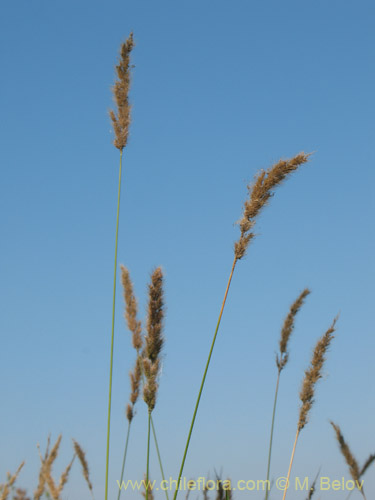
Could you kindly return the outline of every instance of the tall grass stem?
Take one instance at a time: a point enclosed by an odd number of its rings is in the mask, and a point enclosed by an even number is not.
[[[161,473],[163,481],[164,481],[163,484],[167,484],[165,482],[165,477],[163,468],[161,458],[160,452],[156,435],[156,433],[152,417],[151,415],[151,423],[152,431],[154,439],[156,449],[159,463]],[[167,489],[165,489],[166,499],[169,500],[169,497]]]
[[[205,368],[200,387],[194,411],[190,427],[186,444],[181,465],[177,482],[177,487],[174,494],[173,500],[176,500],[178,493],[180,480],[182,476],[184,466],[188,450],[193,429],[199,405],[205,381],[209,366],[215,343],[221,320],[230,286],[237,261],[237,257],[235,256],[224,296],[219,315],[216,327],[211,346]]]
[[[118,183],[118,195],[117,208],[116,223],[115,246],[114,269],[113,294],[112,313],[111,341],[110,356],[109,390],[108,403],[108,411],[107,434],[106,457],[106,466],[105,489],[105,500],[108,500],[108,487],[109,465],[110,436],[111,409],[112,395],[113,362],[114,342],[115,307],[116,286],[117,268],[118,233],[119,223],[120,203],[121,187],[122,165],[122,150],[120,150],[119,180]]]
[[[291,457],[288,471],[287,476],[286,483],[283,495],[283,499],[281,500],[285,500],[286,494],[289,487],[289,485],[290,475],[294,458],[295,451],[299,435],[300,431],[300,430],[298,427],[296,434],[294,443]]]
[[[150,431],[151,415],[151,411],[149,411],[148,414],[148,428],[147,447],[147,455],[146,474],[146,495],[145,499],[148,500],[149,482],[149,468],[150,448]]]
[[[278,393],[279,384],[280,376],[280,370],[278,370],[278,374],[277,378],[273,409],[272,418],[270,437],[269,449],[268,458],[267,472],[266,483],[266,493],[265,500],[268,500],[269,492],[270,490],[268,486],[269,482],[270,470],[271,458],[272,450],[273,438],[274,426],[276,410]]]
[[[121,471],[120,484],[118,496],[118,500],[120,499],[122,489],[121,487],[123,480],[125,467],[127,452],[129,440],[130,430],[131,426],[131,422],[128,422],[128,426],[126,438],[124,453],[123,458],[122,467]]]

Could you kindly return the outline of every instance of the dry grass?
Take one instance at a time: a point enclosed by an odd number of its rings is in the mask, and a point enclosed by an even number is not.
[[[130,33],[129,37],[121,47],[119,64],[116,66],[116,70],[118,78],[113,88],[114,97],[117,107],[117,114],[111,109],[110,114],[115,135],[114,143],[115,147],[122,151],[127,144],[130,124],[131,120],[130,115],[131,106],[130,106],[128,97],[130,84],[130,54],[134,46],[133,33]]]
[[[331,325],[322,337],[318,341],[314,350],[310,366],[305,372],[305,376],[302,384],[302,388],[300,394],[300,399],[302,403],[300,408],[298,424],[290,461],[287,476],[286,486],[283,495],[283,500],[285,500],[295,453],[296,447],[300,432],[304,428],[308,421],[308,417],[314,402],[315,388],[316,384],[322,376],[322,371],[326,357],[327,352],[331,342],[334,337],[335,325],[337,320],[337,316],[333,321]]]
[[[133,284],[128,270],[125,266],[121,265],[121,273],[125,304],[125,318],[129,329],[132,334],[132,339],[133,347],[138,351],[143,348],[142,334],[142,323],[137,318],[138,308],[137,301],[134,294],[133,288]]]
[[[253,184],[248,185],[249,199],[244,202],[243,215],[239,223],[241,234],[239,239],[235,244],[235,256],[238,261],[245,255],[250,242],[256,236],[252,230],[255,225],[257,217],[273,195],[273,190],[302,165],[308,161],[310,155],[303,152],[288,160],[281,160],[265,171],[260,171],[256,176]]]
[[[126,408],[126,417],[128,421],[128,430],[121,479],[123,475],[130,427],[135,413],[135,405],[142,390],[144,400],[148,408],[147,462],[145,480],[145,485],[149,484],[149,463],[151,414],[156,404],[161,362],[161,354],[164,344],[163,328],[165,311],[164,294],[164,277],[160,266],[153,271],[148,291],[149,297],[145,339],[142,335],[142,323],[138,318],[138,306],[129,272],[126,267],[121,266],[121,275],[124,292],[126,321],[132,336],[132,344],[137,353],[134,367],[130,374],[130,384],[131,388],[130,401]],[[274,190],[309,160],[310,155],[302,152],[291,158],[279,161],[266,170],[257,173],[252,184],[248,184],[248,198],[244,203],[242,216],[238,223],[240,230],[240,235],[234,246],[234,256],[231,270],[221,306],[218,319],[194,411],[177,483],[181,478],[192,432],[208,369],[236,264],[246,255],[250,243],[256,236],[254,230],[258,217],[274,194]],[[115,269],[112,324],[109,404],[108,415],[105,499],[108,495],[108,476],[112,378],[117,254],[122,154],[128,141],[131,118],[131,107],[129,102],[130,74],[130,55],[134,46],[133,32],[121,47],[119,63],[116,67],[117,80],[112,88],[117,111],[110,110],[110,116],[115,134],[114,143],[115,147],[120,150],[120,167],[116,230]],[[44,494],[55,500],[61,500],[63,491],[69,479],[69,475],[77,457],[82,467],[82,474],[93,497],[93,487],[90,478],[88,465],[85,454],[78,442],[73,440],[74,455],[56,482],[53,476],[53,467],[58,456],[62,438],[60,434],[52,448],[49,436],[44,456],[39,452],[41,463],[38,482],[34,495],[34,500],[40,500]],[[335,318],[329,328],[316,344],[310,366],[305,372],[300,395],[301,403],[295,439],[287,477],[289,480],[299,434],[309,421],[309,416],[315,400],[316,383],[322,378],[322,373],[327,353],[334,335],[337,318]],[[279,376],[289,360],[289,342],[294,329],[295,318],[311,290],[305,288],[291,306],[282,328],[276,362]],[[361,478],[375,460],[375,455],[370,455],[361,469],[337,425],[331,422],[342,453],[349,468],[350,475],[365,499],[363,488],[358,487]],[[20,489],[14,490],[14,485],[24,464],[23,462],[13,475],[9,474],[6,482],[0,486],[0,500],[8,500],[9,495],[13,493],[13,500],[29,500],[26,490]],[[230,500],[233,492],[225,490],[221,483],[216,493],[216,500]],[[146,486],[146,491],[141,493],[147,500],[154,500],[153,491]],[[310,500],[316,490],[316,478],[308,495]],[[278,377],[277,382],[273,418],[275,413],[279,377]],[[203,490],[203,500],[209,500],[208,492]],[[287,488],[284,489],[283,500],[285,500]],[[176,500],[178,489],[173,498]],[[272,446],[272,430],[270,450]]]
[[[163,274],[159,266],[152,274],[151,279],[151,283],[149,286],[149,298],[147,324],[147,333],[145,339],[145,346],[143,356],[143,370],[146,378],[146,382],[144,386],[143,396],[150,413],[154,409],[156,402],[156,398],[158,386],[158,377],[160,369],[160,355],[164,342],[163,334],[164,312]]]
[[[282,327],[280,340],[279,345],[280,351],[280,355],[277,355],[276,360],[277,367],[279,372],[284,368],[287,363],[289,358],[288,345],[290,337],[294,329],[295,319],[296,316],[299,311],[304,303],[306,297],[311,293],[309,289],[305,288],[301,293],[295,301],[291,306],[288,314],[284,321],[283,327]]]
[[[13,475],[9,473],[8,474],[7,480],[5,484],[0,485],[0,491],[1,495],[0,500],[7,500],[9,494],[14,484],[17,479],[20,472],[23,467],[25,462],[22,462],[16,471]]]
[[[341,452],[348,466],[350,474],[356,486],[359,490],[364,498],[365,500],[366,498],[363,487],[360,481],[362,477],[365,473],[369,467],[375,460],[375,454],[371,454],[368,458],[361,469],[356,459],[350,449],[349,446],[345,440],[343,435],[339,426],[335,424],[331,421],[331,424],[335,432],[336,438],[338,442]]]
[[[87,462],[85,454],[82,448],[79,444],[78,442],[73,439],[73,444],[75,452],[81,464],[82,468],[82,473],[85,480],[92,495],[93,495],[93,488],[92,484],[90,480],[88,463]]]
[[[338,317],[336,317],[329,328],[317,343],[313,355],[310,367],[306,370],[300,394],[300,399],[302,403],[299,414],[298,429],[300,431],[304,428],[308,420],[308,416],[314,402],[315,386],[319,379],[322,378],[322,370],[326,357],[327,352],[331,342],[334,337],[333,334],[335,330],[335,325]]]

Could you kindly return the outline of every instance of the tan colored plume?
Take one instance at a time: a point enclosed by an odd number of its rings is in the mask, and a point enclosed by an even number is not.
[[[300,399],[302,403],[299,415],[298,429],[302,430],[307,422],[309,413],[314,402],[315,386],[318,381],[322,376],[322,371],[325,360],[326,353],[333,338],[334,338],[333,334],[335,330],[335,325],[338,318],[336,316],[331,325],[325,333],[319,340],[316,345],[311,362],[310,367],[306,370],[305,375],[300,393]]]
[[[74,449],[81,464],[82,468],[82,472],[85,480],[92,495],[93,495],[93,488],[92,484],[90,480],[88,463],[87,462],[85,454],[78,442],[73,439],[73,443]]]
[[[143,370],[146,378],[146,382],[144,386],[144,399],[148,407],[150,412],[154,409],[156,401],[156,397],[158,386],[157,378],[158,378],[160,366],[160,355],[164,340],[163,336],[164,316],[163,274],[161,268],[159,267],[152,273],[151,280],[149,287],[149,298],[147,324],[147,333],[145,339],[144,357],[143,362]]]
[[[288,347],[288,343],[291,335],[293,331],[294,327],[295,318],[297,314],[302,306],[306,297],[310,294],[310,290],[306,287],[301,293],[294,303],[291,306],[288,314],[284,322],[281,332],[280,343],[279,342],[280,352],[280,357],[278,354],[276,358],[276,362],[279,372],[283,369],[287,363],[289,358]]]
[[[18,476],[20,472],[23,467],[25,462],[22,462],[14,474],[12,476],[9,472],[7,482],[3,485],[2,486],[2,490],[0,490],[1,495],[0,500],[7,500],[12,487],[17,479]]]
[[[263,170],[257,174],[253,183],[248,186],[249,198],[244,204],[243,215],[241,219],[238,223],[240,227],[241,235],[234,247],[236,260],[239,260],[244,256],[251,240],[256,236],[252,230],[256,222],[257,217],[261,211],[268,203],[273,194],[273,189],[279,185],[293,172],[301,165],[307,162],[310,155],[303,152],[288,160],[281,160],[265,171]]]
[[[127,144],[130,124],[130,110],[131,108],[128,97],[130,85],[130,54],[134,46],[133,33],[130,33],[129,37],[121,46],[119,63],[116,68],[118,79],[115,83],[113,89],[114,99],[117,106],[117,114],[111,109],[110,114],[115,135],[114,144],[121,152]]]

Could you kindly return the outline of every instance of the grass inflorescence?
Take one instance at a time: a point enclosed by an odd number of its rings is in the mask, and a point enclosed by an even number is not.
[[[147,408],[147,434],[145,489],[142,493],[146,500],[154,499],[154,492],[150,486],[150,457],[151,435],[153,436],[162,478],[165,478],[153,417],[157,401],[160,380],[163,350],[165,346],[164,328],[165,324],[165,283],[163,269],[159,266],[152,271],[148,288],[148,304],[146,321],[141,321],[138,316],[138,303],[128,268],[121,265],[121,277],[125,307],[125,318],[135,356],[134,363],[129,373],[130,395],[125,407],[125,419],[127,426],[120,480],[121,485],[124,477],[132,423],[137,413],[137,405],[141,395]],[[280,160],[265,170],[260,170],[248,186],[248,196],[244,203],[241,217],[237,223],[240,233],[234,244],[233,260],[207,358],[205,363],[176,481],[180,484],[203,391],[234,273],[239,261],[245,257],[256,235],[255,228],[259,216],[275,194],[275,190],[310,160],[311,153],[301,152],[290,158]],[[114,145],[119,151],[120,157],[116,220],[110,354],[104,498],[108,499],[111,415],[115,316],[117,273],[117,259],[123,152],[128,143],[131,114],[129,95],[131,76],[131,54],[134,47],[133,32],[121,46],[119,60],[116,66],[117,79],[113,87],[113,93],[116,109],[109,112],[114,132]],[[39,500],[46,496],[54,500],[61,500],[63,491],[68,481],[73,464],[78,461],[81,465],[81,473],[93,498],[94,490],[85,453],[79,443],[73,439],[73,455],[58,479],[54,477],[53,470],[59,451],[62,438],[60,434],[52,447],[49,436],[44,454],[39,449],[40,465],[39,476],[33,498]],[[283,494],[283,500],[286,496],[297,444],[301,432],[309,422],[316,395],[316,385],[323,375],[323,371],[336,328],[337,316],[324,334],[316,343],[310,365],[305,371],[299,396],[300,404],[296,433],[288,468],[286,485]],[[310,293],[310,288],[304,288],[291,305],[281,328],[278,352],[276,356],[277,379],[272,414],[266,477],[266,485],[270,482],[272,448],[280,378],[281,374],[289,362],[290,352],[290,343],[295,327],[296,318]],[[331,422],[341,452],[349,469],[350,474],[362,496],[366,500],[363,485],[360,481],[365,473],[375,461],[375,454],[371,454],[361,468],[344,438],[339,426]],[[26,490],[14,487],[24,465],[24,461],[13,474],[8,473],[6,481],[0,485],[0,500],[7,500],[11,494],[13,500],[30,500]],[[231,490],[220,486],[216,493],[216,500],[228,500],[233,498]],[[311,499],[315,492],[318,473],[306,498]],[[208,490],[204,488],[202,492],[204,500],[209,500]],[[176,486],[173,499],[177,498],[180,489]],[[265,500],[269,499],[270,491],[266,488]],[[122,493],[119,486],[118,499]]]

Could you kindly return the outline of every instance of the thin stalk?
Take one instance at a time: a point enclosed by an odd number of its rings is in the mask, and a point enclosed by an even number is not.
[[[293,448],[290,462],[287,476],[286,483],[282,500],[285,500],[287,489],[288,491],[290,475],[293,462],[294,458],[295,451],[299,435],[300,430],[298,427],[296,434]]]
[[[216,339],[225,305],[230,286],[234,271],[237,261],[237,257],[235,257],[232,266],[226,289],[220,311],[215,331],[212,342],[204,372],[199,391],[193,415],[190,427],[186,444],[182,461],[177,482],[177,487],[174,494],[173,500],[176,500],[178,493],[179,489],[179,485],[183,470],[187,454],[194,425],[200,401],[204,385],[210,362]]]
[[[352,489],[346,498],[346,500],[350,500],[349,499],[351,496],[354,490],[355,489]],[[366,500],[366,497],[363,490],[361,490],[361,493],[365,500]]]
[[[268,458],[267,472],[266,483],[266,493],[265,500],[268,500],[269,492],[268,484],[269,484],[270,467],[271,461],[272,447],[273,439],[274,425],[276,410],[277,401],[279,384],[280,376],[280,370],[278,370],[278,373],[275,393],[273,410],[270,436],[270,440]]]
[[[153,436],[157,453],[162,478],[165,482],[165,477],[159,448],[154,425],[152,416],[151,414],[150,420],[152,428]],[[142,370],[141,374],[142,380],[142,384],[144,384],[144,379],[145,377],[142,365],[141,363]],[[165,489],[166,496],[167,500],[169,500],[169,497],[167,489]],[[137,351],[137,356],[140,357],[139,351]]]
[[[150,429],[151,415],[151,411],[149,411],[148,414],[148,429],[147,448],[147,455],[146,474],[146,495],[145,499],[148,500],[149,482],[149,464],[150,444]]]
[[[116,226],[115,247],[114,270],[113,295],[112,314],[111,342],[110,361],[109,387],[108,408],[107,436],[106,459],[105,495],[105,500],[108,500],[108,487],[109,465],[110,432],[111,411],[112,391],[113,360],[114,344],[114,335],[115,313],[116,280],[117,274],[117,260],[118,238],[120,204],[121,186],[122,164],[122,149],[120,153],[119,179],[118,184],[118,196],[117,207]]]
[[[126,438],[124,453],[123,459],[122,466],[121,474],[119,491],[118,496],[118,500],[120,499],[120,497],[122,489],[121,487],[124,475],[125,464],[126,460],[128,446],[130,431],[131,426],[131,422],[128,422],[128,426]]]
[[[164,481],[163,484],[167,484],[165,482],[165,477],[161,459],[161,457],[160,453],[157,439],[154,425],[153,420],[151,415],[151,425],[154,439],[157,453],[160,469],[163,481]],[[166,499],[169,500],[169,497],[167,489],[165,489]]]

